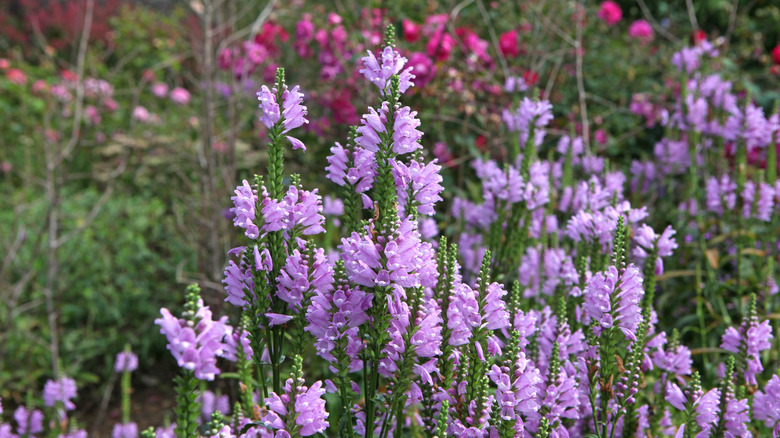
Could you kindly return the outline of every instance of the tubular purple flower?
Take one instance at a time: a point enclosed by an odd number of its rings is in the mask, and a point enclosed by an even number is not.
[[[583,322],[588,323],[593,320],[598,323],[594,328],[595,335],[600,335],[602,329],[608,329],[615,325],[620,329],[629,340],[636,340],[635,335],[636,330],[642,319],[640,309],[638,305],[644,293],[642,286],[642,279],[638,269],[631,263],[619,276],[615,266],[610,266],[607,271],[597,273],[591,277],[587,284],[584,292],[585,298],[583,305]],[[612,309],[612,302],[616,303],[616,307]]]
[[[202,299],[198,299],[198,310],[194,318],[194,325],[186,320],[173,317],[165,307],[160,310],[162,318],[156,319],[154,323],[161,327],[160,333],[165,335],[168,341],[168,347],[180,367],[193,371],[196,378],[203,380],[213,380],[220,371],[216,366],[216,356],[221,356],[224,351],[223,339],[229,328],[226,315],[216,322],[212,320],[212,314],[208,307],[204,307]]]
[[[367,51],[367,56],[362,58],[364,66],[359,72],[380,89],[380,93],[384,96],[387,91],[387,86],[392,76],[400,73],[401,79],[399,84],[400,92],[403,93],[412,85],[411,79],[415,79],[411,72],[411,67],[402,72],[403,67],[408,60],[390,46],[386,46],[381,53],[381,63],[371,51]]]
[[[771,340],[773,339],[772,328],[768,320],[759,324],[755,319],[748,322],[743,322],[739,329],[732,327],[727,328],[722,341],[721,348],[736,354],[746,354],[746,368],[744,372],[746,384],[751,385],[757,385],[756,376],[764,370],[759,353],[771,347]]]
[[[677,384],[667,381],[665,391],[665,400],[678,410],[685,411],[685,403],[688,401],[682,391]]]
[[[21,436],[25,436],[34,435],[43,432],[43,426],[44,414],[39,410],[28,411],[25,406],[19,406],[14,412],[13,416],[17,423],[17,433]]]
[[[378,113],[373,107],[368,107],[369,113],[364,114],[361,121],[362,125],[356,129],[359,135],[355,140],[358,145],[372,152],[378,152],[381,141],[380,134],[386,133],[387,115],[388,109],[386,101],[384,102]]]
[[[374,153],[361,147],[356,147],[353,153],[353,167],[350,168],[346,176],[349,183],[355,186],[355,193],[363,193],[372,188],[377,172],[377,164],[374,157]]]
[[[289,308],[298,313],[302,307],[302,302],[306,294],[315,292],[324,293],[330,292],[333,288],[333,271],[325,256],[323,248],[318,248],[314,254],[314,258],[311,262],[296,249],[288,256],[286,263],[277,279],[278,286],[276,294],[279,298],[289,304]]]
[[[718,419],[718,415],[720,411],[719,402],[720,404],[720,390],[715,388],[702,395],[694,404],[696,414],[696,420],[704,436],[709,436],[709,432],[717,426]]]
[[[263,85],[260,91],[256,92],[260,104],[259,106],[262,112],[260,120],[269,130],[280,120],[281,112],[278,104],[276,100],[276,96],[277,90],[274,88],[269,90],[267,86]]]
[[[690,375],[692,371],[691,367],[692,363],[691,353],[688,347],[680,345],[673,350],[665,350],[661,348],[653,352],[653,364],[661,370],[680,376],[681,375]]]
[[[378,271],[382,268],[380,252],[382,249],[381,245],[374,243],[367,235],[363,235],[353,232],[351,236],[346,238],[342,238],[342,245],[339,246],[348,276],[350,280],[359,285],[370,287],[374,286]]]
[[[339,186],[344,186],[346,183],[348,164],[348,157],[347,152],[340,143],[336,142],[330,149],[331,154],[327,158],[329,165],[325,169],[327,173],[326,177]]]
[[[747,399],[740,400],[733,398],[728,401],[725,414],[724,413],[725,425],[724,438],[752,438],[752,433],[747,429],[750,422],[750,415],[748,401]]]
[[[780,378],[775,374],[767,383],[763,391],[758,391],[754,394],[752,406],[754,419],[764,422],[765,426],[773,430],[773,437],[777,438],[780,427]]]
[[[304,235],[312,235],[326,232],[323,226],[325,220],[322,211],[322,206],[321,197],[317,194],[318,188],[312,191],[300,190],[293,185],[289,189],[283,201],[289,206],[289,215],[287,228],[293,231],[299,231]]]
[[[257,226],[254,222],[256,218],[256,213],[255,209],[258,199],[257,192],[251,188],[247,180],[243,180],[243,184],[237,187],[235,191],[236,196],[231,197],[234,205],[230,210],[234,215],[234,225],[245,229],[245,235],[251,239],[255,239],[259,237],[259,230]]]
[[[443,179],[440,174],[441,166],[436,165],[436,159],[425,166],[416,161],[412,161],[408,166],[400,161],[392,160],[391,162],[396,180],[399,204],[400,208],[404,208],[408,201],[409,193],[410,189],[412,193],[412,197],[416,204],[418,213],[428,215],[434,215],[434,204],[442,200],[440,194],[443,190],[442,183]]]
[[[243,307],[247,304],[246,295],[247,289],[253,296],[254,292],[254,277],[251,268],[237,265],[234,261],[230,260],[224,272],[225,278],[221,281],[225,285],[225,289],[227,293],[226,301],[234,305]]]
[[[126,352],[124,351],[117,354],[115,361],[114,371],[119,373],[124,372],[131,372],[136,370],[138,366],[138,357],[130,351]]]
[[[416,129],[421,124],[420,120],[416,118],[417,112],[412,110],[408,106],[398,109],[395,113],[394,122],[393,143],[392,150],[397,154],[402,154],[409,153],[421,148],[419,141],[422,136],[422,132]]]
[[[327,419],[329,415],[325,408],[325,400],[321,398],[325,393],[321,381],[317,381],[309,388],[303,387],[299,387],[299,392],[295,397],[295,412],[297,413],[295,423],[302,428],[299,432],[301,436],[310,436],[324,431],[329,425]]]
[[[771,221],[771,216],[774,205],[774,199],[776,195],[775,188],[773,185],[763,182],[760,185],[755,217],[760,220],[767,222]]]
[[[368,321],[367,310],[372,306],[373,294],[366,295],[361,289],[341,285],[332,294],[318,290],[313,297],[306,316],[309,323],[305,329],[313,335],[315,339],[314,346],[320,356],[330,362],[334,361],[333,351],[336,346],[336,341],[344,337],[346,338],[346,353],[351,360],[350,371],[356,371],[362,368],[362,362],[357,356],[363,345],[359,337],[358,327]]]
[[[308,121],[305,117],[307,113],[307,107],[302,104],[304,95],[299,90],[301,86],[297,85],[290,89],[285,88],[282,95],[283,102],[282,106],[283,110],[282,114],[283,118],[283,134],[304,124],[308,124]],[[293,142],[293,146],[295,149],[295,142]]]
[[[490,330],[499,330],[510,326],[509,315],[505,309],[506,305],[502,297],[507,294],[506,290],[499,284],[494,282],[489,285],[486,290],[482,305],[483,324]]]
[[[72,378],[66,377],[62,377],[56,381],[50,380],[47,381],[44,387],[43,393],[44,403],[45,406],[54,407],[58,402],[62,403],[65,410],[71,410],[75,409],[75,404],[70,400],[76,397],[77,393],[77,387],[75,382]]]
[[[138,429],[137,424],[133,422],[127,423],[119,423],[115,424],[112,430],[112,438],[138,438]]]
[[[456,346],[467,344],[473,330],[481,324],[481,318],[479,312],[479,305],[477,301],[476,294],[474,290],[466,284],[462,283],[458,283],[454,286],[452,294],[449,298],[449,303],[447,311],[448,323],[447,327],[452,331],[450,336],[449,345]]]
[[[418,318],[416,322],[417,330],[410,339],[410,344],[414,346],[416,355],[419,357],[427,358],[437,356],[441,354],[440,346],[442,339],[441,331],[443,321],[441,317],[441,312],[435,300],[431,299],[423,304],[423,308],[424,316]]]

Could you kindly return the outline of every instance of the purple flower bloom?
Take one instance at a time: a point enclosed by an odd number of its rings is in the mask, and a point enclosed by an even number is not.
[[[690,349],[688,347],[680,345],[673,350],[668,351],[660,348],[653,353],[653,364],[661,370],[678,375],[690,375],[692,371],[691,369],[692,361]]]
[[[118,373],[123,372],[131,372],[136,370],[138,366],[138,357],[131,352],[127,351],[119,352],[116,357],[114,370]]]
[[[748,429],[750,418],[749,408],[747,399],[738,400],[736,399],[730,399],[727,404],[726,411],[724,415],[726,429],[724,435],[725,438],[751,438],[753,435]]]
[[[406,350],[405,334],[406,336],[410,323],[411,314],[407,303],[404,288],[397,285],[393,285],[392,292],[387,298],[387,306],[390,317],[390,324],[387,330],[389,334],[389,339],[382,350],[383,357],[379,362],[379,373],[386,377],[390,377],[397,371],[401,356]]]
[[[44,417],[43,413],[39,410],[28,411],[25,406],[19,406],[14,413],[14,418],[17,423],[17,433],[22,436],[33,435],[43,432],[43,423]]]
[[[430,358],[441,354],[440,346],[442,339],[441,331],[443,321],[441,317],[441,310],[438,306],[435,300],[431,299],[424,303],[421,310],[421,314],[416,317],[415,324],[417,328],[416,332],[410,337],[410,344],[414,346],[416,355],[422,358]]]
[[[166,307],[161,309],[162,318],[156,319],[154,323],[161,327],[160,333],[165,335],[168,341],[168,347],[180,367],[193,371],[196,378],[203,380],[213,380],[220,371],[216,366],[216,356],[221,356],[224,352],[223,338],[229,329],[226,315],[217,321],[212,321],[212,314],[208,307],[204,307],[201,299],[199,299],[197,312],[192,322],[186,320],[173,317]]]
[[[449,297],[449,304],[447,309],[448,327],[452,331],[450,337],[449,344],[455,346],[466,344],[471,336],[473,328],[478,327],[481,323],[479,308],[475,291],[468,284],[457,282],[453,288],[453,292]]]
[[[408,60],[391,47],[387,46],[383,50],[381,54],[381,63],[371,51],[367,51],[368,56],[361,58],[365,66],[359,72],[364,75],[367,79],[379,88],[382,95],[386,93],[390,78],[394,75],[401,74],[401,80],[399,84],[400,92],[403,93],[412,85],[411,80],[415,78],[411,73],[411,69],[409,68],[402,72],[403,67]]]
[[[300,311],[304,297],[308,294],[316,292],[325,293],[330,292],[333,288],[333,270],[326,258],[322,248],[318,248],[314,253],[313,260],[309,260],[307,256],[302,256],[299,250],[295,250],[287,258],[286,263],[277,279],[278,286],[276,294],[281,300],[289,304],[289,308],[296,312]]]
[[[747,366],[744,372],[746,384],[751,385],[757,385],[756,376],[763,371],[763,367],[759,354],[763,351],[771,347],[772,333],[772,328],[768,320],[759,324],[756,320],[752,319],[742,324],[738,330],[733,327],[729,327],[724,334],[721,348],[734,353],[747,355]]]
[[[571,259],[562,248],[552,248],[544,250],[543,260],[544,273],[540,272],[540,266],[542,246],[528,247],[526,253],[522,258],[518,274],[520,284],[525,286],[524,297],[530,297],[537,296],[541,293],[551,296],[559,286],[567,287],[578,283],[579,277]]]
[[[752,410],[753,408],[753,416],[756,420],[763,421],[766,427],[773,429],[773,437],[777,438],[780,427],[780,378],[774,374],[767,384],[763,391],[757,391],[753,397]]]
[[[135,422],[130,422],[128,423],[119,423],[115,424],[112,430],[112,438],[138,438],[138,428]]]
[[[756,209],[755,217],[760,220],[767,222],[771,221],[771,215],[774,205],[774,199],[776,195],[775,187],[768,183],[762,182],[759,188],[759,194]]]
[[[43,393],[44,403],[47,406],[51,407],[55,406],[58,402],[62,403],[65,410],[71,410],[75,409],[75,404],[70,400],[76,397],[77,393],[77,387],[75,381],[71,378],[63,377],[56,381],[48,380],[45,385]]]
[[[322,213],[326,216],[340,216],[344,214],[344,205],[342,200],[338,198],[334,198],[330,196],[326,195],[323,199],[323,209]]]
[[[364,115],[361,121],[362,125],[356,129],[359,135],[355,140],[358,145],[371,152],[378,152],[381,141],[380,134],[387,132],[385,125],[387,124],[387,117],[388,109],[387,102],[384,102],[378,113],[373,107],[368,107],[369,113]]]
[[[224,350],[221,357],[234,362],[238,362],[239,346],[243,350],[246,360],[251,360],[253,353],[248,330],[235,330],[231,327],[227,326],[226,335],[224,339]],[[222,412],[227,412],[226,410]]]
[[[243,180],[243,184],[235,189],[236,196],[230,197],[233,201],[234,207],[230,209],[234,216],[234,225],[245,229],[246,236],[252,239],[259,238],[259,230],[254,221],[256,217],[255,207],[258,200],[257,192],[251,188],[247,180]]]
[[[284,126],[283,134],[304,124],[308,124],[308,121],[305,117],[307,113],[307,107],[302,104],[304,95],[299,90],[301,86],[297,85],[290,89],[285,88],[282,94],[283,103],[282,106],[283,128]],[[295,140],[292,146],[297,149]]]
[[[363,235],[353,232],[351,236],[346,238],[342,238],[342,244],[339,248],[342,254],[346,270],[350,280],[359,285],[370,287],[374,286],[378,271],[382,268],[380,252],[382,251],[382,246],[372,241],[367,235]]]
[[[226,301],[236,306],[245,306],[247,303],[247,291],[254,296],[254,277],[251,268],[247,267],[242,261],[240,266],[236,264],[233,260],[230,260],[224,272],[225,278],[221,281],[225,285],[225,289],[227,293]]]
[[[607,271],[597,273],[589,280],[584,291],[585,299],[583,306],[583,322],[588,323],[593,320],[599,323],[595,326],[595,334],[599,335],[603,329],[607,329],[615,325],[623,332],[627,339],[636,340],[635,335],[636,330],[642,318],[638,304],[644,294],[642,287],[642,279],[637,268],[631,263],[619,276],[617,269],[612,265]],[[615,294],[614,300],[618,305],[613,309],[611,303]]]
[[[312,191],[300,190],[293,185],[289,188],[287,193],[283,199],[289,209],[288,223],[286,224],[286,228],[293,231],[298,231],[305,235],[312,235],[326,232],[323,226],[325,220],[322,211],[322,206],[321,197],[317,194],[318,188]]]
[[[280,120],[281,114],[280,107],[276,100],[276,95],[277,91],[276,88],[269,90],[266,85],[262,85],[261,90],[256,93],[260,104],[259,106],[262,112],[260,120],[269,130]]]
[[[331,154],[327,158],[329,165],[325,169],[327,173],[326,177],[335,183],[340,186],[344,186],[346,182],[348,163],[348,153],[340,143],[336,142],[330,149]]]
[[[728,175],[723,175],[719,181],[716,177],[711,177],[706,184],[706,205],[708,210],[719,215],[723,215],[723,209],[724,203],[727,210],[732,210],[736,207],[737,196],[736,194],[737,184],[730,179]]]
[[[434,215],[434,204],[442,199],[439,194],[443,191],[442,183],[443,179],[440,174],[441,166],[436,165],[436,159],[424,166],[416,161],[412,161],[408,166],[402,162],[392,160],[393,172],[395,178],[398,195],[399,207],[403,209],[407,204],[410,190],[419,214]]]
[[[399,109],[395,112],[394,121],[393,143],[392,150],[397,154],[402,154],[409,153],[421,148],[419,141],[422,136],[422,132],[416,129],[421,124],[420,120],[416,118],[417,112],[412,110],[407,106]]]
[[[720,390],[716,388],[709,391],[703,395],[694,403],[697,423],[705,435],[702,436],[709,436],[709,431],[717,426],[718,419],[718,415],[720,411],[719,402],[720,404]]]
[[[317,380],[310,388],[298,387],[299,392],[295,397],[296,424],[301,427],[299,432],[301,436],[310,436],[323,431],[330,425],[326,419],[329,415],[325,408],[325,400],[321,398],[325,391],[322,387],[322,382]]]
[[[518,132],[520,137],[520,145],[526,145],[532,131],[534,135],[534,142],[536,146],[541,145],[545,135],[544,127],[553,119],[552,110],[552,106],[549,101],[545,100],[535,101],[525,96],[514,113],[506,109],[503,113],[503,119],[510,132]]]
[[[687,399],[677,384],[667,381],[665,391],[665,400],[678,410],[685,411],[685,403],[687,403]]]
[[[363,347],[359,334],[358,327],[368,321],[367,310],[372,306],[373,294],[366,294],[358,288],[351,288],[345,285],[341,285],[332,293],[321,291],[316,291],[306,315],[309,325],[304,329],[313,335],[315,339],[314,345],[318,354],[329,362],[333,362],[335,358],[333,354],[339,340],[344,339],[344,346],[346,354],[351,360],[350,371],[356,371],[362,368],[362,361],[356,357]]]
[[[480,304],[483,317],[483,322],[488,330],[499,330],[510,326],[509,315],[505,309],[506,305],[503,299],[507,292],[500,284],[494,282],[487,287],[485,292],[485,296]]]

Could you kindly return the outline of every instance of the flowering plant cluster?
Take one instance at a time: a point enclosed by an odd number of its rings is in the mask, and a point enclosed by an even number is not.
[[[641,114],[665,128],[651,160],[635,160],[626,173],[591,151],[584,137],[552,133],[553,107],[549,100],[526,92],[527,84],[515,79],[516,103],[499,115],[511,139],[502,158],[483,156],[469,163],[476,180],[472,190],[455,193],[446,211],[442,164],[425,151],[419,114],[405,103],[426,74],[396,49],[394,27],[388,28],[381,51],[366,50],[358,71],[379,97],[353,125],[347,137],[333,144],[324,169],[338,196],[323,199],[318,188],[305,188],[300,176],[285,174],[285,154],[308,151],[297,130],[310,124],[301,86],[287,86],[284,69],[275,69],[274,83],[255,92],[268,139],[266,169],[236,186],[230,210],[232,222],[242,235],[243,244],[230,250],[223,281],[226,300],[241,317],[231,326],[227,315],[216,319],[193,285],[180,318],[163,308],[157,323],[178,366],[176,424],[140,435],[181,437],[416,436],[513,437],[780,436],[780,378],[774,372],[773,342],[777,328],[767,316],[776,306],[777,211],[780,201],[776,150],[780,128],[777,110],[769,116],[747,96],[737,96],[731,82],[704,70],[707,59],[719,56],[716,46],[704,40],[673,55],[680,90],[672,102]],[[33,436],[49,428],[54,436],[84,436],[67,422],[67,412],[74,408],[75,382],[65,377],[45,384],[43,396],[46,412],[18,407],[12,424],[0,425],[0,436]],[[670,279],[695,277],[697,336],[672,328],[660,292]],[[262,39],[220,57],[237,75],[262,65],[267,46]],[[445,56],[449,34],[434,21],[428,30],[404,22],[405,39],[420,32],[436,43],[431,57]],[[116,358],[128,407],[130,375],[138,360],[127,351]],[[217,377],[238,380],[232,401],[203,389]],[[661,193],[679,204],[668,218],[657,217],[648,199]],[[604,1],[598,16],[609,26],[621,21],[618,4]],[[628,33],[647,44],[654,36],[648,22],[634,22]],[[113,436],[139,436],[126,408]],[[691,341],[716,354],[695,362]],[[449,228],[436,219],[446,215],[455,219]],[[184,104],[184,94],[172,92],[171,101]],[[476,49],[482,46],[480,38],[464,36]],[[301,39],[314,30],[305,25],[300,28]],[[471,62],[490,63],[490,58],[477,55]],[[675,269],[685,263],[696,269]]]

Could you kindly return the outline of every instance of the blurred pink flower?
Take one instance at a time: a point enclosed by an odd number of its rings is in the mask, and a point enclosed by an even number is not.
[[[415,76],[414,83],[415,87],[423,87],[431,81],[436,73],[437,69],[432,59],[424,53],[420,52],[415,52],[410,55],[408,63],[409,66],[413,67],[412,72]]]
[[[102,101],[103,105],[107,110],[111,112],[115,111],[118,107],[118,103],[112,98],[107,98]]]
[[[85,107],[84,112],[85,116],[89,122],[93,125],[97,125],[100,123],[101,119],[98,109],[94,105],[89,105]]]
[[[12,164],[8,161],[2,161],[4,162],[0,162],[0,171],[2,171],[4,173],[10,173],[13,168]]]
[[[499,49],[502,54],[506,57],[516,57],[519,55],[518,38],[518,30],[513,30],[503,33],[499,38]]]
[[[594,132],[594,137],[597,143],[601,145],[605,145],[607,142],[607,133],[603,129],[599,129]]]
[[[619,22],[622,18],[622,11],[619,5],[613,1],[607,0],[601,3],[597,16],[608,25],[611,26]]]
[[[170,99],[175,103],[181,105],[185,105],[189,103],[191,97],[189,91],[181,87],[177,87],[170,91]]]
[[[246,54],[247,59],[251,62],[256,65],[261,64],[268,56],[268,50],[263,46],[254,42],[244,42],[244,50]]]
[[[629,36],[633,38],[638,39],[644,43],[648,43],[652,40],[654,35],[653,30],[651,26],[647,21],[643,20],[637,20],[631,24],[628,32]]]
[[[45,80],[38,80],[32,84],[32,92],[37,94],[38,93],[44,93],[48,91],[49,87],[48,82],[47,84]]]
[[[2,58],[0,58],[0,70],[4,70],[9,68],[10,67],[10,63],[8,59]]]
[[[151,119],[151,115],[147,109],[142,106],[136,106],[133,112],[132,117],[142,123],[146,123]]]
[[[219,53],[217,61],[220,69],[226,70],[230,68],[232,64],[233,60],[234,54],[233,50],[229,48],[225,48]]]
[[[27,82],[27,78],[25,74],[22,70],[18,69],[10,69],[6,71],[6,76],[8,80],[12,83],[19,85],[23,85]]]
[[[151,70],[148,69],[143,71],[142,76],[142,80],[146,82],[150,82],[154,80],[155,80],[155,73]]]
[[[406,41],[412,43],[418,41],[420,37],[421,25],[415,23],[405,18],[402,22],[403,36]]]
[[[160,82],[159,82],[152,84],[151,90],[153,94],[157,97],[162,98],[166,97],[166,96],[168,92],[168,85],[164,83]]]
[[[426,48],[429,55],[437,61],[446,61],[450,57],[452,50],[455,45],[455,41],[451,35],[443,31],[440,31],[431,37]]]

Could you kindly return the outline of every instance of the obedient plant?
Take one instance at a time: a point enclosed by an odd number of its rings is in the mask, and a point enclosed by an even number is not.
[[[719,135],[755,150],[770,140],[751,134],[760,124],[761,113],[748,104],[745,116],[722,82],[689,79],[678,109],[664,117],[664,123],[686,136],[670,136],[655,150],[669,159],[682,145],[690,150],[658,166],[635,162],[631,179],[585,149],[582,138],[562,136],[545,161],[539,157],[552,116],[552,104],[531,95],[518,100],[518,107],[503,112],[508,131],[515,133],[506,162],[483,158],[471,163],[481,186],[481,198],[455,197],[451,207],[460,233],[457,244],[429,241],[437,232],[422,234],[443,195],[441,166],[425,159],[420,121],[415,111],[403,104],[404,93],[414,86],[415,72],[393,45],[392,28],[379,55],[369,51],[359,71],[378,90],[378,104],[370,106],[344,142],[335,143],[327,160],[327,178],[340,188],[339,223],[327,223],[318,189],[306,190],[296,175],[285,176],[283,164],[286,146],[305,152],[305,145],[289,133],[307,122],[299,87],[288,88],[280,69],[273,87],[258,91],[262,121],[269,137],[267,172],[237,186],[233,200],[234,223],[248,240],[228,253],[232,257],[225,271],[226,301],[241,309],[243,319],[238,329],[211,320],[197,300],[178,327],[218,324],[223,339],[185,344],[172,335],[170,348],[185,369],[201,369],[193,362],[182,361],[182,347],[205,352],[204,365],[221,355],[237,362],[241,390],[232,420],[220,416],[200,430],[216,436],[309,436],[320,432],[345,436],[624,436],[749,436],[760,420],[777,435],[777,416],[771,409],[776,376],[763,391],[756,391],[773,329],[760,319],[755,297],[742,326],[726,330],[721,348],[729,354],[718,386],[706,390],[678,331],[667,333],[659,329],[655,293],[666,263],[680,249],[675,228],[666,224],[659,233],[648,222],[648,207],[633,205],[626,188],[643,188],[670,174],[686,175],[687,192],[695,199],[681,207],[688,223],[696,223],[699,209],[723,216],[737,209],[737,226],[746,221],[772,222],[776,195],[774,181],[747,180],[741,173],[701,179],[692,164],[708,159],[703,135]],[[704,55],[717,56],[707,45],[676,55],[673,63],[692,78]],[[727,112],[722,127],[708,121],[700,99],[711,99]],[[306,377],[316,368],[305,366],[303,352],[310,347],[329,372]],[[337,231],[344,232],[336,249],[328,247]],[[220,371],[208,368],[199,378],[216,376]],[[325,392],[334,393],[330,408],[326,411]],[[179,400],[189,404],[185,384]],[[326,247],[318,247],[327,228]]]
[[[231,198],[233,221],[243,243],[230,251],[224,274],[225,300],[241,315],[232,327],[226,316],[216,319],[192,286],[181,318],[163,308],[157,322],[182,373],[177,382],[176,437],[418,436],[515,437],[595,436],[601,438],[648,436],[711,437],[780,436],[780,378],[771,374],[774,325],[766,314],[774,310],[775,267],[754,256],[776,254],[776,241],[753,232],[776,230],[778,195],[773,147],[778,131],[776,116],[765,117],[752,101],[741,102],[725,79],[702,73],[706,57],[718,56],[711,44],[683,50],[671,60],[680,73],[680,95],[661,119],[666,135],[655,147],[655,162],[635,161],[630,176],[587,149],[585,140],[573,134],[552,139],[553,104],[517,86],[517,105],[502,112],[511,139],[503,160],[484,156],[470,163],[477,185],[452,197],[450,212],[456,223],[441,226],[444,179],[441,165],[423,148],[423,123],[404,99],[416,84],[417,72],[393,45],[394,29],[389,29],[380,53],[368,52],[358,70],[378,96],[346,138],[332,145],[325,170],[333,197],[321,198],[319,189],[304,187],[299,176],[285,174],[284,155],[307,152],[295,131],[308,123],[302,90],[286,85],[284,70],[257,93],[261,122],[268,136],[266,170],[241,182]],[[0,436],[35,435],[56,419],[61,437],[73,428],[62,423],[75,397],[75,383],[64,377],[44,387],[44,404],[20,406],[14,414],[16,426],[0,425]],[[663,330],[670,316],[657,311],[662,282],[689,275],[696,294],[694,330]],[[679,202],[675,221],[660,222],[642,200],[655,189]],[[238,380],[233,404],[205,389],[205,382],[219,377]],[[115,362],[127,398],[135,360],[125,352]],[[692,333],[718,355],[704,366],[691,343]],[[136,435],[125,407],[114,436]],[[708,321],[718,310],[704,309],[704,302],[726,309],[723,319]],[[712,348],[708,324],[719,329],[716,348]],[[696,270],[678,270],[679,261],[693,261]],[[141,436],[165,436],[170,430],[144,431]],[[765,159],[765,172],[751,169]],[[440,231],[457,233],[432,240]]]

